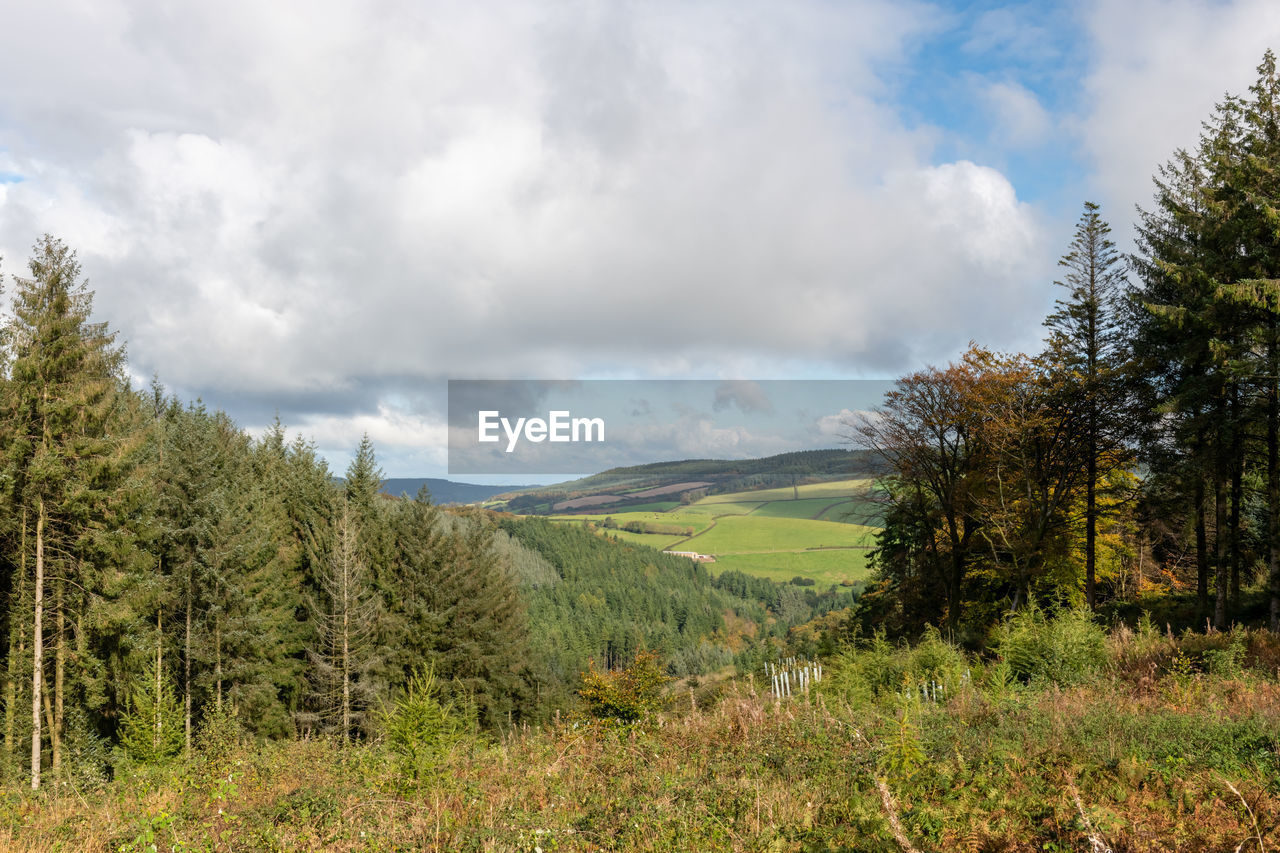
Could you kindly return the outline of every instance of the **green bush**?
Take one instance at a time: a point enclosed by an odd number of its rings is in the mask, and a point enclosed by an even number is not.
[[[1013,676],[1025,682],[1044,682],[1067,686],[1081,684],[1106,665],[1106,632],[1092,620],[1091,614],[1084,610],[1068,610],[1050,619],[1039,607],[1030,607],[1009,616],[995,633],[993,646],[1000,659],[1007,663]]]
[[[945,696],[954,693],[967,678],[970,663],[962,652],[942,638],[937,629],[929,627],[919,642],[913,647],[891,645],[879,634],[858,648],[847,649],[832,660],[822,684],[823,691],[838,696],[853,704],[875,701],[887,696],[896,696],[908,690],[915,696],[923,685],[942,685]]]
[[[238,715],[235,708],[228,703],[221,708],[211,707],[206,711],[195,731],[193,744],[196,752],[209,766],[220,768],[227,762],[240,744],[241,728]]]
[[[182,708],[170,683],[157,673],[157,666],[151,662],[133,684],[129,696],[129,706],[121,718],[119,743],[128,757],[135,761],[148,764],[157,763],[175,755],[182,749],[186,737]]]
[[[475,728],[475,710],[457,706],[454,702],[440,703],[434,670],[419,670],[410,678],[403,694],[388,707],[384,708],[381,721],[387,745],[397,758],[400,771],[410,778],[421,779],[433,772],[443,755],[467,737]]]
[[[660,670],[657,653],[643,650],[637,653],[631,665],[623,669],[598,671],[592,663],[588,672],[582,673],[582,686],[577,693],[585,703],[589,715],[598,720],[632,724],[649,721],[663,706],[663,686],[668,679]]]
[[[1244,661],[1247,645],[1247,635],[1243,629],[1238,629],[1231,632],[1226,645],[1222,648],[1208,649],[1204,652],[1204,660],[1209,673],[1220,678],[1238,678],[1244,673]]]

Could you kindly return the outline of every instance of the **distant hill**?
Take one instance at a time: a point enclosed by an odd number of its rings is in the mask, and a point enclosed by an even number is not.
[[[414,497],[422,486],[426,486],[430,492],[433,504],[462,504],[482,502],[496,495],[527,490],[534,487],[523,485],[483,485],[457,482],[438,478],[390,478],[384,482],[383,492],[396,497],[404,495]]]
[[[506,503],[510,511],[528,514],[545,514],[569,507],[604,506],[619,508],[632,504],[642,504],[663,493],[679,501],[681,492],[696,489],[713,494],[792,486],[877,475],[876,459],[867,451],[830,449],[787,453],[759,459],[729,460],[695,459],[611,469],[588,477],[553,485],[528,488]]]

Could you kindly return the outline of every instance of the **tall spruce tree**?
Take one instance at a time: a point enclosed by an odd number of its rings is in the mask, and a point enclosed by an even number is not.
[[[1243,135],[1234,178],[1240,189],[1232,216],[1243,225],[1240,242],[1250,256],[1241,280],[1225,288],[1225,295],[1245,306],[1254,330],[1254,375],[1260,418],[1264,424],[1267,520],[1265,546],[1268,573],[1270,630],[1280,632],[1280,230],[1275,223],[1280,222],[1280,79],[1274,54],[1268,50],[1257,70],[1258,76],[1244,105]]]
[[[389,659],[396,664],[400,683],[406,681],[415,667],[429,661],[447,693],[474,704],[482,724],[496,727],[521,711],[527,698],[528,620],[514,572],[495,546],[495,528],[480,515],[455,516],[430,505],[425,490],[415,500],[398,502],[392,524],[396,541],[395,586],[399,593],[388,603],[388,614],[397,628],[397,641],[388,646]]]
[[[1197,539],[1208,542],[1200,527],[1213,529],[1214,582],[1213,623],[1221,629],[1227,623],[1229,604],[1237,595],[1244,561],[1245,472],[1250,465],[1256,425],[1261,419],[1265,432],[1268,523],[1267,549],[1271,577],[1273,622],[1280,628],[1280,408],[1276,386],[1280,365],[1280,233],[1275,225],[1280,204],[1280,135],[1277,109],[1280,93],[1274,54],[1267,51],[1249,97],[1227,96],[1216,108],[1195,152],[1179,151],[1158,175],[1155,207],[1141,215],[1137,267],[1144,281],[1135,294],[1139,306],[1135,350],[1145,354],[1144,372],[1159,429],[1150,433],[1183,451],[1184,470],[1204,478],[1185,491],[1211,499],[1214,517],[1197,526]],[[1166,451],[1148,454],[1154,460],[1177,458],[1179,454]]]
[[[1065,372],[1075,405],[1084,408],[1080,426],[1085,464],[1085,600],[1091,609],[1096,605],[1096,577],[1099,479],[1122,462],[1118,455],[1123,446],[1123,388],[1120,371],[1124,345],[1119,301],[1124,280],[1123,265],[1110,236],[1110,226],[1099,216],[1099,205],[1086,201],[1068,252],[1058,263],[1067,271],[1064,280],[1054,283],[1068,291],[1068,298],[1056,300],[1057,309],[1044,321],[1050,332],[1048,358]]]
[[[107,460],[114,454],[116,441],[108,429],[121,385],[123,354],[105,324],[90,322],[92,298],[73,251],[47,234],[35,244],[27,278],[16,278],[13,313],[5,334],[10,377],[0,401],[5,432],[4,496],[13,515],[22,519],[24,551],[17,562],[31,566],[30,620],[10,617],[10,630],[31,631],[31,788],[41,784],[43,739],[47,732],[54,768],[60,764],[65,707],[69,590],[84,587],[81,542],[84,529],[105,514],[113,485]],[[45,641],[50,639],[54,656],[53,699],[44,722],[41,713],[47,687]]]

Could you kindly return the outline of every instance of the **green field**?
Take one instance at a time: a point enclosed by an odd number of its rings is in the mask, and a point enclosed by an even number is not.
[[[679,542],[683,541],[686,537],[660,534],[643,534],[619,529],[615,530],[608,530],[602,529],[598,531],[603,535],[615,538],[621,541],[648,546],[660,551],[670,547]]]
[[[853,479],[848,480],[802,485],[794,489],[790,487],[783,487],[764,490],[710,495],[698,503],[729,503],[741,501],[779,501],[795,499],[797,492],[800,499],[815,498],[829,498],[833,500],[866,492],[873,481],[869,479]]]
[[[715,555],[807,550],[821,548],[861,546],[869,545],[874,528],[858,525],[800,519],[747,516],[730,516],[717,519],[714,526],[689,540],[687,549]]]
[[[869,480],[850,480],[799,486],[799,500],[791,487],[710,496],[688,506],[664,501],[604,514],[571,514],[552,516],[553,522],[580,523],[583,519],[595,524],[598,532],[628,543],[651,547],[657,550],[678,549],[713,555],[717,561],[709,567],[715,572],[735,570],[784,582],[798,576],[813,578],[821,588],[866,577],[866,560],[876,527],[864,523],[875,520],[875,506],[862,499],[870,484]],[[620,529],[632,521],[675,532],[639,533]],[[604,518],[611,517],[618,529],[603,529]],[[691,528],[696,532],[691,538],[679,534],[681,528]]]
[[[778,500],[765,503],[757,510],[753,514],[759,517],[767,517],[805,519],[814,519],[834,504],[845,505],[846,509],[853,505],[852,498],[842,501],[838,498],[809,498],[797,500]]]
[[[629,506],[619,508],[618,512],[665,512],[680,507],[680,502],[676,501],[659,501]],[[602,518],[612,513],[606,512],[599,516]]]
[[[713,520],[708,514],[688,511],[686,507],[682,511],[660,512],[621,512],[605,514],[567,514],[548,516],[549,520],[555,522],[588,520],[601,527],[606,518],[610,518],[620,527],[630,522],[638,522],[647,524],[674,525],[693,528],[695,532],[702,531],[711,526]]]
[[[746,515],[752,513],[761,507],[763,502],[720,502],[714,503],[704,500],[683,508],[682,512],[699,514],[708,517],[713,517],[733,515]]]
[[[820,589],[846,581],[854,581],[865,578],[867,574],[866,564],[867,550],[855,549],[811,551],[731,555],[720,557],[709,567],[716,573],[733,570],[786,583],[798,575],[814,579]]]

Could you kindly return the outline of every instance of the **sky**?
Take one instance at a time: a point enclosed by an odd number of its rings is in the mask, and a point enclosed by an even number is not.
[[[183,400],[199,398],[257,432],[278,415],[291,431],[309,437],[339,473],[367,432],[388,476],[440,476],[446,469],[445,387],[448,379],[885,379],[954,359],[973,341],[1004,351],[1037,349],[1058,268],[1085,199],[1098,202],[1126,251],[1137,206],[1150,204],[1152,174],[1180,147],[1192,147],[1216,100],[1247,89],[1265,49],[1280,46],[1280,5],[1260,0],[986,3],[838,1],[456,2],[233,1],[183,5],[160,0],[13,0],[4,5],[0,55],[0,273],[22,274],[32,243],[47,231],[74,248],[95,295],[95,315],[120,333],[136,383],[158,379]]]

